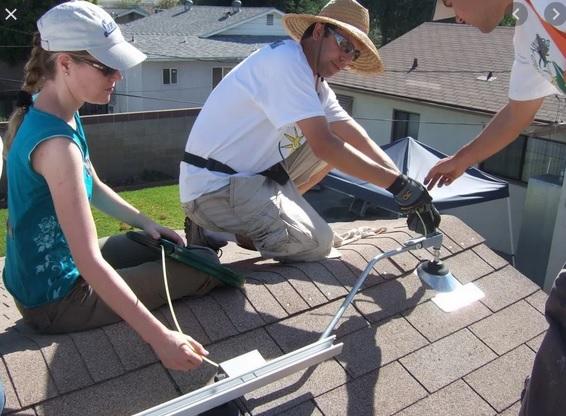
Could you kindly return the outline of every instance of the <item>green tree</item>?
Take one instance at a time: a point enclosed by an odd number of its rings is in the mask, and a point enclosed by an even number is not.
[[[378,46],[382,46],[411,30],[415,27],[426,21],[430,21],[433,13],[434,4],[434,0],[367,0],[361,2],[364,6],[368,8],[370,15],[370,34],[374,41]]]
[[[3,13],[5,9],[12,11],[16,9],[15,15],[17,20],[11,18],[5,19],[6,15],[0,14],[0,60],[12,64],[25,60],[29,55],[31,49],[32,37],[37,30],[36,21],[48,10],[63,1],[59,0],[2,0],[2,6],[0,10]],[[91,3],[97,3],[97,0],[93,0]]]
[[[179,0],[159,0],[156,6],[161,9],[166,9],[177,6],[179,4]]]

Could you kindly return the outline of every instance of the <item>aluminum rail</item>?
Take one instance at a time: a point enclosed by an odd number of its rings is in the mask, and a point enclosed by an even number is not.
[[[334,345],[335,335],[317,341],[302,348],[277,358],[238,376],[230,377],[151,408],[135,415],[136,416],[195,416],[207,410],[211,409],[282,378],[317,364],[341,353],[343,347],[342,343]]]
[[[340,319],[358,292],[376,263],[385,258],[393,257],[398,254],[412,250],[431,248],[437,250],[441,249],[443,235],[437,231],[427,236],[409,240],[400,247],[396,249],[378,255],[371,259],[368,264],[343,302],[338,311],[326,329],[322,334],[320,338],[321,340],[327,338],[334,329]]]

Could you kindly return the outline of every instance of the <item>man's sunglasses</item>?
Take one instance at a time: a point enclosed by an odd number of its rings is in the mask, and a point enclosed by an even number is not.
[[[111,76],[115,74],[118,70],[105,65],[99,62],[94,61],[89,59],[73,55],[72,58],[77,61],[84,63],[85,63],[98,70],[105,76]]]
[[[355,48],[355,46],[347,39],[342,35],[334,30],[334,29],[326,25],[326,30],[334,36],[338,45],[344,54],[352,56],[352,61],[356,61],[359,57],[361,55],[361,51]]]

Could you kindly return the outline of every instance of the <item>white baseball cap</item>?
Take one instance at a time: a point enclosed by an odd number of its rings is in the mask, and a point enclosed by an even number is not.
[[[69,1],[52,8],[48,11],[38,20],[37,25],[41,38],[41,47],[48,51],[64,51],[68,52],[85,50],[102,63],[114,69],[125,70],[134,66],[146,59],[146,55],[133,46],[124,39],[118,26],[109,14],[101,8],[86,1]]]
[[[436,0],[435,13],[434,11],[433,21],[442,20],[455,17],[455,13],[452,7],[449,7],[445,6],[443,1],[441,0]]]

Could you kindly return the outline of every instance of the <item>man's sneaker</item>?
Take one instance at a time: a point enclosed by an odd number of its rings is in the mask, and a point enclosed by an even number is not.
[[[184,227],[186,240],[188,245],[194,245],[208,247],[217,252],[218,253],[221,248],[227,245],[227,241],[221,241],[210,237],[206,235],[203,228],[187,217],[185,217]]]

